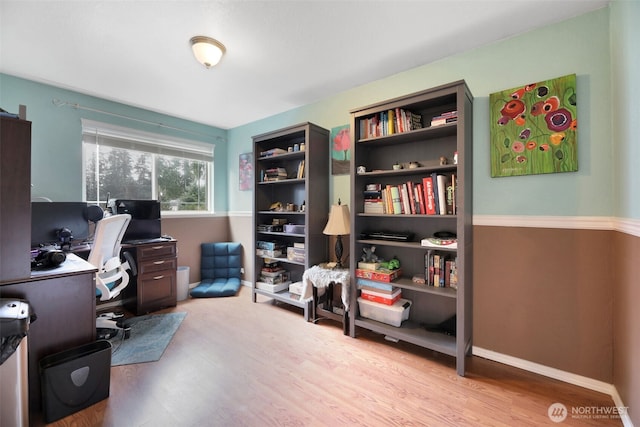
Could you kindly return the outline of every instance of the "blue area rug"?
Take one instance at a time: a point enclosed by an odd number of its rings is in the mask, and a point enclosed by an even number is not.
[[[159,360],[167,347],[182,321],[186,316],[187,312],[177,312],[179,313],[156,314],[135,317],[127,320],[127,322],[131,327],[130,338],[123,340],[121,332],[110,340],[112,346],[112,355],[111,366],[115,366],[140,363],[151,362]]]

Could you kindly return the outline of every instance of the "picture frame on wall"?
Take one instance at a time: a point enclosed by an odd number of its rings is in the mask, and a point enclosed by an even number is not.
[[[253,152],[243,153],[239,155],[239,191],[249,191],[253,189],[253,181],[254,177],[253,172]]]
[[[571,74],[560,77],[528,84],[490,94],[489,98],[490,108],[490,143],[491,177],[502,177],[578,171],[576,75]]]
[[[351,143],[350,126],[348,124],[332,128],[330,132],[331,154],[331,175],[341,175],[350,174],[350,155]]]

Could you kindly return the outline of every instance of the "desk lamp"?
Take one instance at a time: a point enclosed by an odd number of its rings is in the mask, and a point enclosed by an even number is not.
[[[332,205],[329,216],[329,219],[326,226],[323,231],[323,234],[337,236],[335,247],[335,254],[337,261],[336,268],[343,268],[341,260],[343,252],[342,235],[346,235],[350,234],[350,215],[348,205],[342,205],[339,198],[337,205]]]

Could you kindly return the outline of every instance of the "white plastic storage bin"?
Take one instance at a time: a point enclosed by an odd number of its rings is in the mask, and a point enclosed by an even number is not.
[[[359,310],[361,316],[367,318],[391,325],[396,327],[400,327],[402,322],[408,319],[410,309],[412,302],[409,300],[401,298],[392,305],[388,305],[362,299],[361,297],[358,297]]]

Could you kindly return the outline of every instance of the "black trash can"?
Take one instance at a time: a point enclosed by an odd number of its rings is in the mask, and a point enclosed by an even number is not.
[[[35,315],[31,313],[31,308],[27,301],[16,299],[0,299],[0,384],[2,384],[2,392],[0,410],[0,426],[29,426],[28,389],[28,331],[30,322],[35,319]]]
[[[41,385],[44,421],[50,423],[90,406],[108,397],[110,388],[111,348],[111,344],[105,340],[100,340],[45,357],[40,362]]]

